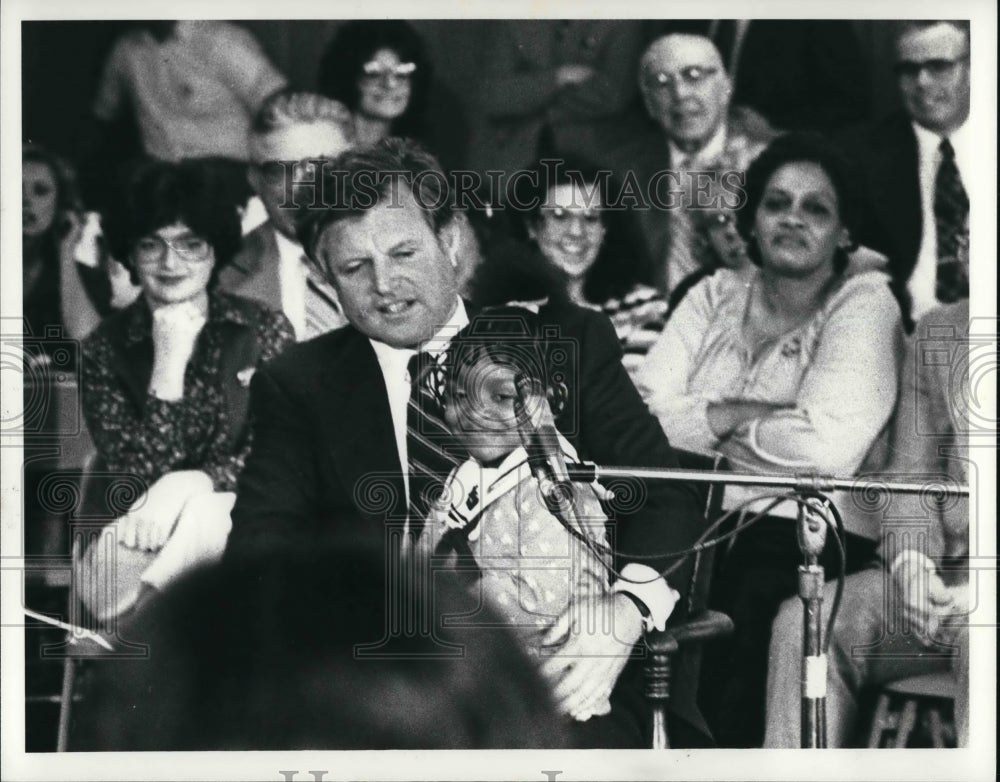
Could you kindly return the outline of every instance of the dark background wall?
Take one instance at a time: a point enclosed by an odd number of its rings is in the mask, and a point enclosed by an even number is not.
[[[106,53],[126,25],[121,21],[26,22],[22,24],[23,139],[41,143],[72,158],[78,153],[81,135]],[[425,39],[435,67],[435,84],[431,99],[431,115],[443,118],[435,135],[450,152],[454,163],[463,160],[470,120],[470,102],[477,88],[484,47],[496,22],[484,20],[416,20],[412,24]],[[341,22],[326,20],[254,20],[238,22],[249,29],[296,89],[312,89],[315,85],[315,70],[323,48]],[[888,62],[890,49],[885,22],[861,21],[855,23],[862,46],[872,60],[872,106],[882,112],[898,101]],[[663,22],[649,22],[651,33]]]

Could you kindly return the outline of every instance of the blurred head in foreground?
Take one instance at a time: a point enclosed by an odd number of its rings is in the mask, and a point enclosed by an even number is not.
[[[387,570],[382,551],[356,546],[233,562],[196,572],[148,604],[119,636],[150,645],[148,658],[98,660],[84,707],[77,711],[76,750],[118,750],[464,749],[554,747],[565,745],[545,687],[507,629],[487,610],[474,614],[478,627],[442,627],[441,617],[470,609],[458,583],[436,577],[433,600],[424,604],[432,632],[393,636],[389,631],[390,605],[406,605],[406,600],[386,599]],[[416,588],[415,601],[431,600],[424,590]]]

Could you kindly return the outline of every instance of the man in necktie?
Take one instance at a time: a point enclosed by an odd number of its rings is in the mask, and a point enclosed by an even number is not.
[[[916,318],[935,301],[946,303],[968,297],[968,274],[967,261],[969,199],[962,181],[960,151],[968,166],[963,129],[969,113],[969,35],[950,23],[905,27],[897,40],[897,74],[904,103],[914,122],[921,154],[929,158],[927,167],[934,172],[930,211],[933,217],[925,228],[923,239],[929,246],[920,250],[929,257],[924,269],[919,262],[915,274],[924,274],[924,279],[911,279],[909,286],[913,296]]]
[[[969,176],[975,164],[968,121],[970,110],[970,30],[968,21],[925,20],[895,23],[895,70],[904,109],[843,136],[840,140],[847,153],[857,160],[865,179],[867,220],[858,241],[889,256],[895,291],[914,321],[940,303],[946,303],[968,296],[968,254],[970,217]]]
[[[269,98],[261,108],[250,131],[249,148],[251,160],[248,176],[251,187],[263,203],[269,219],[246,236],[243,248],[230,265],[220,273],[219,284],[222,289],[257,299],[286,315],[293,326],[299,341],[311,338],[346,324],[335,291],[320,271],[312,267],[296,237],[294,220],[296,187],[316,182],[318,168],[312,160],[332,157],[353,146],[355,138],[352,116],[342,104],[318,95],[283,91]]]
[[[263,549],[276,556],[290,548],[315,547],[325,539],[359,539],[384,548],[390,561],[399,562],[398,577],[405,580],[412,558],[395,559],[394,551],[424,523],[425,491],[446,478],[451,464],[440,451],[437,424],[430,420],[434,405],[421,400],[438,390],[433,378],[438,355],[469,321],[465,302],[458,296],[458,237],[448,181],[436,160],[411,142],[389,138],[373,148],[344,153],[325,172],[316,193],[338,193],[338,205],[302,210],[297,232],[309,255],[334,286],[349,325],[292,348],[254,375],[251,389],[254,444],[242,475],[226,557],[234,559]],[[555,702],[570,720],[577,704],[611,695],[612,713],[582,724],[590,732],[580,743],[596,746],[639,746],[646,715],[630,675],[619,677],[645,623],[662,625],[669,615],[684,612],[683,602],[675,605],[670,588],[686,593],[693,566],[687,561],[667,579],[659,576],[671,560],[659,555],[688,548],[702,529],[692,487],[662,483],[646,484],[642,506],[621,509],[610,532],[616,545],[616,591],[591,603],[615,631],[573,632],[545,666]],[[581,456],[599,463],[676,466],[676,459],[659,426],[643,404],[622,365],[617,339],[605,315],[556,300],[538,307],[541,327],[574,344],[574,359],[565,366],[566,404],[554,423]],[[672,701],[672,709],[689,725],[705,730],[692,698],[681,694]],[[394,599],[393,584],[387,583],[387,600]]]
[[[634,176],[644,191],[654,190],[656,197],[648,207],[633,211],[650,267],[663,293],[668,293],[682,280],[705,265],[688,211],[695,202],[700,183],[690,173],[698,171],[716,179],[726,172],[742,173],[775,134],[764,119],[748,109],[731,106],[732,86],[717,48],[707,36],[677,33],[658,38],[647,49],[640,62],[640,90],[648,113],[657,129],[610,155],[620,177]]]

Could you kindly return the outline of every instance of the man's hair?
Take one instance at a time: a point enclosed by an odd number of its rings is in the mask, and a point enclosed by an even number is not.
[[[642,81],[643,70],[654,49],[661,49],[668,39],[679,39],[688,38],[701,39],[707,42],[715,51],[719,59],[719,64],[722,71],[726,71],[725,63],[720,52],[716,44],[709,36],[693,31],[679,31],[669,33],[659,36],[649,43],[642,53],[639,60],[639,77],[641,87]]]
[[[385,201],[400,205],[399,194],[408,188],[435,235],[453,219],[453,205],[448,180],[436,158],[413,140],[389,137],[372,147],[346,151],[333,160],[331,165],[324,166],[317,186],[324,195],[324,203],[333,205],[318,208],[301,207],[297,228],[298,238],[309,257],[315,259],[316,244],[323,231],[336,222],[361,215]]]
[[[260,136],[293,125],[320,122],[327,122],[337,125],[348,140],[353,140],[355,136],[353,115],[345,105],[338,101],[313,93],[283,89],[275,92],[267,98],[256,113],[251,126],[251,135]]]
[[[226,168],[213,158],[183,160],[179,162],[143,161],[126,176],[120,193],[101,213],[102,230],[112,255],[128,268],[135,283],[137,278],[131,255],[138,240],[168,226],[180,223],[209,242],[215,253],[215,263],[211,285],[219,271],[236,255],[242,245],[242,233],[237,200]]]
[[[971,25],[969,20],[898,20],[892,23],[892,38],[893,44],[898,46],[900,39],[905,35],[911,32],[927,29],[942,24],[946,24],[954,27],[964,34],[967,42],[971,41]]]

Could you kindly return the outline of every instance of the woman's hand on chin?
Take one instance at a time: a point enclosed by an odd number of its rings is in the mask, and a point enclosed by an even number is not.
[[[176,401],[183,397],[184,372],[193,352],[197,338],[206,322],[206,316],[200,307],[191,301],[157,307],[153,310],[152,332],[154,351],[154,364],[149,386],[150,393],[163,401]]]

